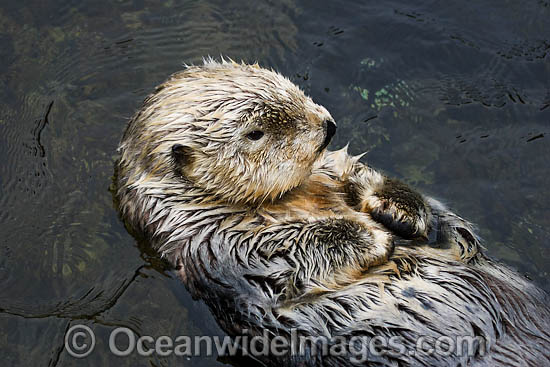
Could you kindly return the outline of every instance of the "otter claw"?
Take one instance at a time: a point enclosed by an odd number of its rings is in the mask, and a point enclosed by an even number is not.
[[[413,239],[428,239],[427,230],[427,217],[425,212],[421,211],[414,213],[408,211],[412,208],[401,209],[397,209],[392,205],[390,204],[389,208],[374,208],[371,212],[372,218],[400,236],[404,238]]]
[[[398,235],[404,238],[411,239],[428,240],[428,235],[430,215],[429,209],[420,195],[401,182],[387,178],[382,188],[376,191],[372,197],[364,201],[363,211],[369,212],[374,220],[379,222]]]

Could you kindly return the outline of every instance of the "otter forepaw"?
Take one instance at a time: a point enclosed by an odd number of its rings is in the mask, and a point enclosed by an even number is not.
[[[422,238],[427,239],[431,215],[430,210],[421,196],[406,185],[396,180],[386,178],[384,184],[370,195],[363,198],[361,211],[370,213],[373,219],[403,238],[411,239]]]

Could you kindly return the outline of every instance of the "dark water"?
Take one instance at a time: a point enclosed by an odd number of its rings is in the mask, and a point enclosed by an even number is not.
[[[168,357],[114,357],[108,350],[109,333],[118,326],[126,326],[143,336],[216,334],[220,332],[204,305],[195,302],[159,259],[132,238],[117,217],[109,190],[118,141],[128,119],[153,87],[185,63],[200,63],[202,56],[221,54],[275,68],[291,78],[332,113],[340,127],[332,149],[350,143],[350,152],[370,151],[364,160],[442,200],[477,225],[490,255],[513,266],[549,291],[550,261],[550,4],[549,0],[418,1],[412,6],[409,1],[335,2],[286,0],[280,1],[79,1],[3,1],[0,8],[0,353],[4,365],[49,365],[208,366],[223,365],[215,356],[188,359]],[[95,351],[82,361],[72,358],[62,346],[66,329],[77,324],[89,325],[98,336]]]

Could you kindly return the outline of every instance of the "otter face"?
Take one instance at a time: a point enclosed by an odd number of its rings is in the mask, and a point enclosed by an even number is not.
[[[158,88],[156,92],[146,100],[145,105],[130,124],[121,146],[124,162],[126,151],[135,149],[141,160],[143,167],[141,175],[149,173],[151,177],[166,179],[169,171],[177,179],[184,178],[192,184],[221,199],[244,203],[259,203],[265,200],[273,200],[302,183],[311,172],[312,167],[335,133],[336,126],[328,111],[315,103],[285,77],[254,65],[207,61],[204,66],[190,67],[174,76]]]

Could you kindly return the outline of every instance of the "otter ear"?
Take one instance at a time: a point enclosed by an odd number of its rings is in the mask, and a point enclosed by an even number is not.
[[[180,144],[174,144],[171,149],[171,152],[175,162],[180,169],[187,165],[191,163],[192,155],[192,150],[190,147]]]

